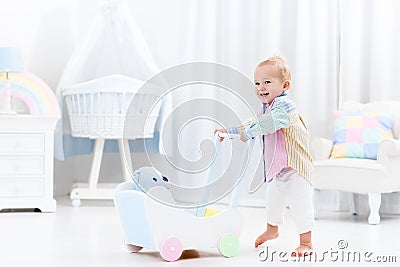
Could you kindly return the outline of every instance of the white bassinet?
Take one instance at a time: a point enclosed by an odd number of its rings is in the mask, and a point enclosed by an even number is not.
[[[149,138],[153,137],[154,127],[158,117],[161,103],[157,103],[158,94],[137,92],[144,82],[122,75],[111,75],[102,78],[78,84],[73,85],[63,88],[62,92],[67,108],[71,126],[71,134],[75,137],[79,137],[115,139],[123,138],[124,133],[128,139],[142,138]],[[126,118],[128,125],[123,126]],[[130,105],[135,97],[134,105]]]
[[[75,137],[83,137],[95,139],[95,146],[93,154],[93,159],[88,185],[75,183],[71,195],[72,202],[74,206],[80,206],[80,199],[111,199],[113,195],[114,184],[98,184],[101,163],[104,147],[104,143],[106,139],[118,139],[119,151],[122,164],[123,174],[125,180],[129,179],[129,169],[132,170],[131,161],[129,150],[128,140],[139,138],[153,138],[155,125],[160,111],[161,102],[157,102],[159,95],[149,92],[139,92],[143,82],[123,75],[110,75],[101,78],[64,87],[62,93],[67,107],[71,128],[71,135]]]
[[[128,139],[145,138],[153,137],[155,125],[159,114],[161,103],[156,102],[158,96],[153,91],[163,92],[158,88],[143,83],[160,72],[141,32],[129,11],[135,7],[127,1],[119,0],[98,1],[97,14],[89,31],[84,39],[76,47],[66,66],[57,89],[57,94],[61,101],[66,104],[69,120],[65,116],[62,122],[70,123],[70,134],[68,125],[59,128],[56,148],[59,147],[57,154],[61,159],[65,159],[64,148],[64,136],[83,137],[95,139],[93,158],[89,180],[89,184],[75,184],[76,188],[72,190],[71,195],[74,204],[79,205],[81,199],[112,199],[116,184],[97,184],[105,139],[117,139],[123,168],[124,180],[129,178],[128,168],[132,171],[130,154],[122,151],[129,151]],[[73,145],[79,146],[77,140],[72,140]],[[145,89],[138,91],[145,84]],[[162,82],[156,84],[161,87]]]

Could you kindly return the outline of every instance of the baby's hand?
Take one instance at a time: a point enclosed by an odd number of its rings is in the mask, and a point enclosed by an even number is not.
[[[219,128],[214,130],[214,136],[217,132],[226,133],[227,132],[225,128]],[[220,137],[219,141],[222,142],[224,139],[224,137]]]
[[[242,134],[244,133],[240,134],[240,140],[243,142],[247,142],[247,138]]]

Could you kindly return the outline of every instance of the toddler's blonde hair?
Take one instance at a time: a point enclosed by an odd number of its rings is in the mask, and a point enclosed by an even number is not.
[[[273,55],[266,60],[259,63],[257,67],[264,66],[262,65],[270,64],[276,66],[277,68],[280,73],[282,80],[286,80],[291,81],[291,74],[290,69],[285,59],[282,57],[278,55]]]

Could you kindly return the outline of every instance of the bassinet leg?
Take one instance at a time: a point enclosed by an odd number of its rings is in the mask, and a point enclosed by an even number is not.
[[[104,138],[96,138],[91,166],[88,182],[88,184],[80,183],[74,183],[70,196],[73,206],[80,206],[81,203],[81,199],[111,199],[113,195],[113,190],[103,188],[99,188],[98,179],[99,181],[100,168],[102,159],[105,140]]]
[[[119,138],[118,141],[118,146],[120,157],[123,175],[123,177],[125,181],[129,181],[131,176],[130,172],[134,171],[133,170],[132,167],[132,163],[129,145],[129,143],[127,139]]]
[[[98,180],[99,180],[100,168],[103,154],[105,139],[103,138],[97,138],[95,141],[95,145],[93,155],[92,165],[91,167],[89,179],[89,190],[93,190],[97,188]]]

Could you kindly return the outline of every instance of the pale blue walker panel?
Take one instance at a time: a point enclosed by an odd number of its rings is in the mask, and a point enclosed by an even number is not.
[[[142,192],[134,190],[125,190],[118,193],[115,198],[115,201],[123,228],[127,244],[131,244],[152,249],[157,249],[152,232],[150,226],[146,209],[146,194]]]

